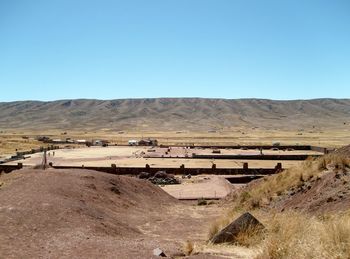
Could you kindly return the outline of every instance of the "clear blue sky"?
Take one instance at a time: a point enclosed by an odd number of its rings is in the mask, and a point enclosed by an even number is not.
[[[49,100],[75,98],[94,98],[105,99],[151,97],[199,97],[291,99],[329,97],[350,98],[350,0],[344,0],[158,0],[128,0],[118,1],[94,0],[0,0],[0,101],[25,100]]]

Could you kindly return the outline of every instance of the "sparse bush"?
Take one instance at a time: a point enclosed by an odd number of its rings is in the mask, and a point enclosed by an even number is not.
[[[208,201],[203,198],[201,198],[197,200],[197,205],[200,206],[207,205],[208,203],[206,202]]]
[[[328,154],[330,155],[326,155],[318,159],[318,169],[321,170],[325,170],[329,167],[340,170],[344,170],[346,168],[350,167],[350,160],[347,156],[336,154]]]
[[[251,209],[255,209],[260,207],[260,198],[256,197],[255,197],[251,199],[250,198],[249,204],[249,208]]]
[[[186,241],[183,246],[183,253],[187,256],[191,255],[192,254],[194,250],[194,246],[193,242],[189,241]]]
[[[334,216],[327,220],[322,231],[321,235],[321,242],[325,249],[329,254],[329,258],[350,258],[350,213],[340,216]]]
[[[208,234],[208,239],[210,240],[219,232],[220,228],[220,224],[217,222],[215,222],[210,226]]]
[[[210,226],[208,234],[208,240],[211,240],[217,233],[231,222],[234,217],[232,213],[227,213],[226,216],[216,221]]]
[[[248,228],[244,231],[242,231],[237,235],[235,244],[247,247],[255,246],[259,244],[263,239],[263,230],[262,232],[261,228],[253,227],[249,227],[251,228]]]
[[[239,199],[240,197],[240,203],[243,203],[247,201],[251,196],[249,192],[248,191],[244,191],[240,194]]]
[[[216,202],[212,200],[213,201],[209,201],[208,204],[209,205],[217,204],[216,203]]]
[[[321,157],[318,161],[318,162],[317,166],[318,170],[322,171],[320,170],[326,170],[327,168],[327,162],[325,158],[323,157]]]

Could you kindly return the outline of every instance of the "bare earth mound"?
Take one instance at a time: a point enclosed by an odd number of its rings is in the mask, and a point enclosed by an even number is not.
[[[334,153],[339,155],[343,155],[349,157],[350,157],[350,145],[346,145],[348,146],[345,146],[336,150]]]
[[[280,197],[279,201],[276,202],[275,207],[280,208],[283,210],[288,209],[293,209],[305,211],[313,213],[320,214],[327,212],[332,212],[345,211],[350,209],[350,171],[341,172],[327,171],[321,178],[317,178],[310,181],[306,181],[304,184],[289,191],[288,194]]]
[[[158,227],[163,224],[163,219],[158,215],[167,215],[171,213],[170,206],[177,206],[179,202],[156,186],[146,181],[128,177],[112,175],[84,170],[21,170],[0,177],[2,184],[0,188],[0,234],[0,255],[4,258],[49,258],[95,257],[106,258],[151,258],[152,250],[161,244],[166,249],[175,249],[171,243],[158,243],[159,239],[157,227],[151,227],[158,220]],[[145,234],[153,236],[154,238],[145,238]],[[183,225],[179,225],[180,232]],[[170,239],[169,235],[164,237]]]

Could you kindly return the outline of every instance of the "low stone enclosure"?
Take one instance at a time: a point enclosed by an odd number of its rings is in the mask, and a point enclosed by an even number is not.
[[[13,155],[9,158],[2,161],[2,163],[6,163],[9,162],[23,159],[25,155],[29,155],[46,151],[55,150],[61,148],[58,146],[50,145],[52,146],[45,147],[41,147],[36,149],[32,149],[27,151],[21,151],[15,152],[17,153]],[[1,162],[0,164],[1,166]]]
[[[238,145],[224,146],[218,145],[214,146],[202,145],[192,145],[194,146],[189,146],[190,150],[192,148],[201,148],[222,149],[261,149],[266,150],[274,148],[278,148],[280,150],[287,150],[291,149],[296,150],[300,150],[311,151],[309,150],[320,152],[325,154],[333,150],[323,147],[308,145]],[[166,147],[164,148],[173,147],[184,147],[186,146],[173,145],[167,146],[169,145],[160,145],[160,147]]]
[[[281,163],[277,163],[276,168],[249,168],[248,163],[244,163],[243,168],[216,168],[215,163],[212,168],[186,168],[183,165],[178,168],[163,168],[150,167],[148,164],[144,167],[116,167],[115,163],[108,167],[96,167],[74,166],[57,166],[50,164],[50,167],[56,169],[84,169],[97,171],[114,174],[121,175],[138,175],[143,172],[147,172],[153,174],[160,171],[164,171],[169,174],[180,175],[186,174],[197,175],[205,174],[222,175],[269,175],[277,173],[283,170]],[[21,169],[23,166],[20,162],[16,165],[0,165],[0,172],[8,173],[15,170]]]
[[[215,163],[211,168],[185,168],[185,164],[177,168],[172,167],[170,168],[158,168],[147,165],[144,167],[117,167],[114,163],[110,166],[100,167],[68,166],[58,166],[51,164],[51,168],[60,169],[81,169],[81,168],[114,174],[125,175],[137,175],[142,172],[155,173],[159,171],[166,171],[167,173],[176,175],[183,174],[199,175],[202,174],[227,175],[269,175],[277,173],[283,170],[282,165],[278,160],[299,160],[301,161],[307,159],[310,155],[263,155],[227,156],[215,157],[220,155],[210,155],[210,158],[220,159],[239,159],[270,160],[276,160],[276,166],[273,168],[250,168],[248,162],[245,162],[241,168],[217,168]],[[214,146],[195,146],[197,147],[217,149],[215,148],[226,148],[266,149],[277,148],[280,150],[311,150],[326,154],[332,150],[326,148],[314,146],[301,146],[297,145],[279,146],[271,146],[267,145],[263,146],[253,145],[249,146]],[[12,157],[12,162],[21,159],[26,154],[30,154],[60,148],[56,146],[52,146],[47,148],[42,148],[38,150],[33,150],[26,152],[17,152],[17,155]],[[8,165],[0,164],[0,173],[3,172],[8,173],[14,170],[18,170],[24,166],[20,162],[16,165]],[[194,157],[191,159],[205,158],[209,158],[208,156],[204,155],[200,157]],[[247,179],[241,180],[246,182]]]
[[[311,156],[316,157],[326,154],[333,150],[327,148],[315,146],[305,145],[301,146],[297,145],[279,146],[264,145],[260,146],[256,145],[238,146],[171,146],[167,146],[161,145],[160,148],[166,148],[169,150],[176,147],[177,148],[181,147],[193,151],[189,156],[188,153],[183,155],[179,154],[173,155],[168,155],[168,152],[164,153],[167,155],[162,155],[155,153],[157,152],[148,153],[146,157],[149,158],[180,159],[210,159],[243,160],[291,160],[295,161],[304,160]],[[250,150],[255,151],[256,154],[248,153],[224,154],[219,151],[222,150]],[[198,149],[211,149],[212,153],[209,154],[197,153]],[[269,153],[265,151],[286,151],[281,153]],[[300,151],[297,153],[293,153],[289,151]],[[311,150],[315,153],[310,153]],[[261,152],[257,152],[258,149]]]

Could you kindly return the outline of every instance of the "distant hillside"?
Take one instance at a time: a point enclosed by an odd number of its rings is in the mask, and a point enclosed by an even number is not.
[[[47,102],[35,101],[25,101],[0,103],[0,129],[20,128],[27,129],[80,129],[95,130],[102,129],[125,130],[206,130],[240,126],[268,128],[295,129],[308,128],[313,126],[320,127],[344,127],[344,123],[350,124],[350,99],[319,99],[309,100],[279,101],[260,99],[239,99],[235,100],[221,99],[179,98],[160,98],[156,99],[131,99],[109,100],[63,100]]]

